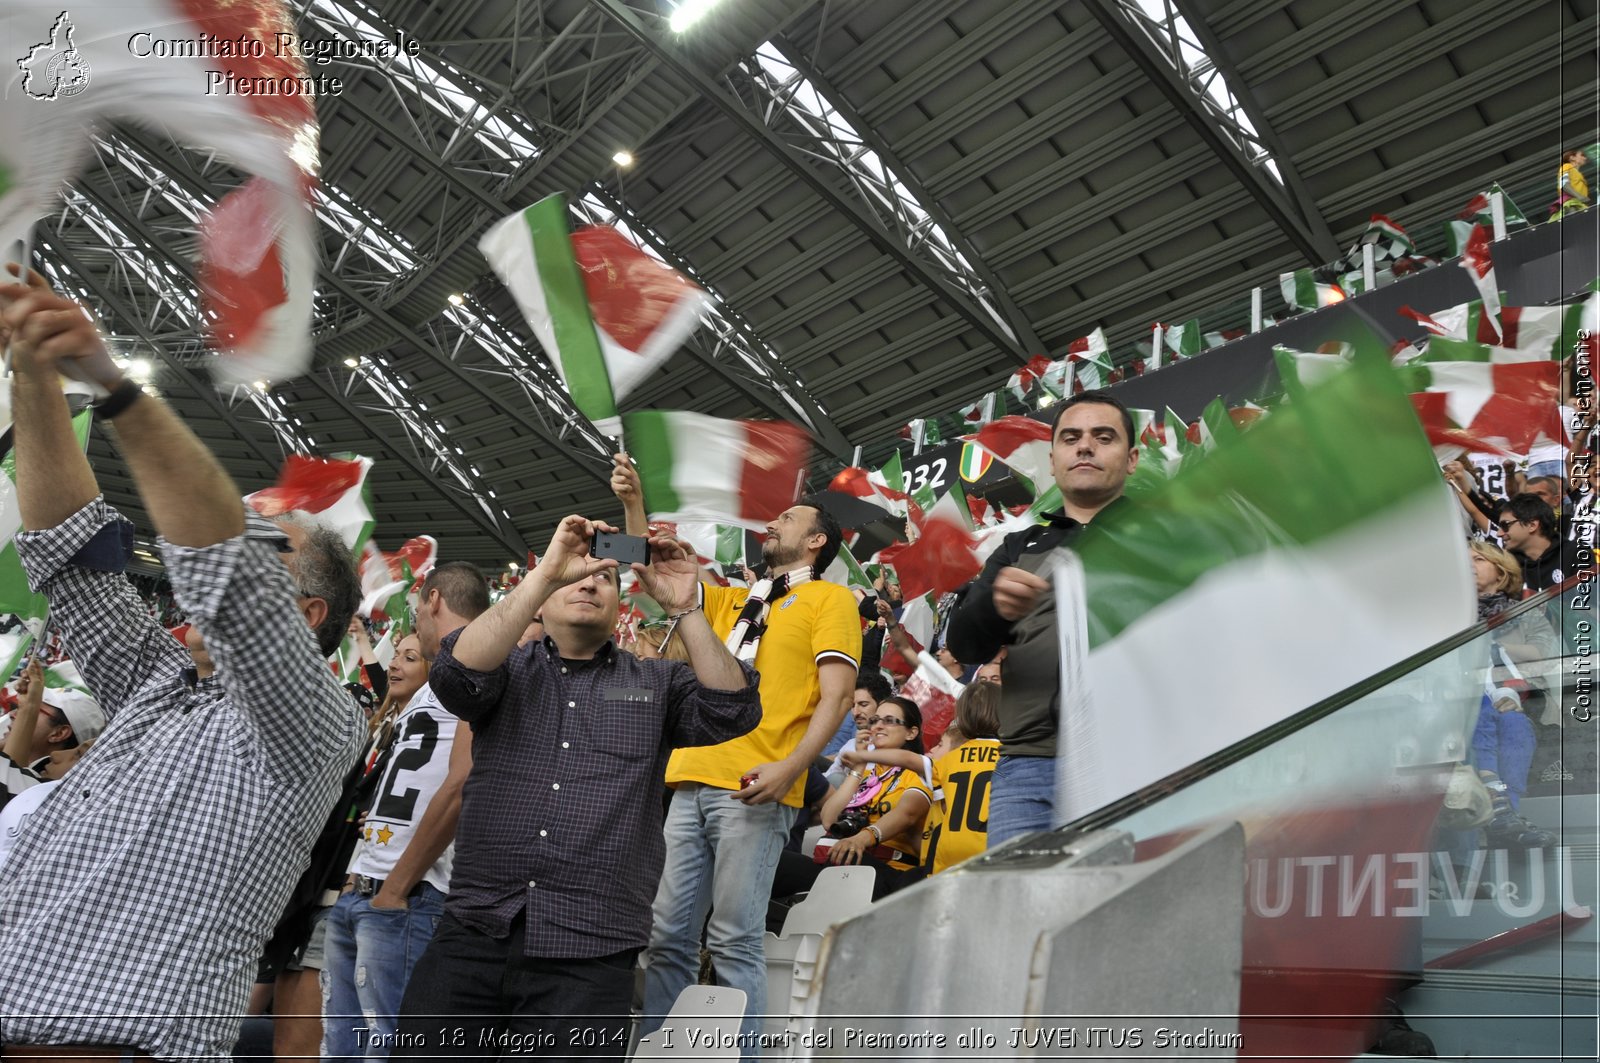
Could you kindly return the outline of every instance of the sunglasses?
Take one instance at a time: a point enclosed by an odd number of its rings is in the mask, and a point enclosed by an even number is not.
[[[1511,526],[1523,522],[1514,518],[1512,519],[1496,521],[1496,524],[1502,532],[1508,531]]]
[[[884,724],[896,726],[905,726],[904,721],[900,719],[886,716],[872,716],[867,719],[866,723],[868,727]]]

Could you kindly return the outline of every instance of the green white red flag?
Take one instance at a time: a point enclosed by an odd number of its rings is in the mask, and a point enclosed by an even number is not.
[[[1280,274],[1280,290],[1287,305],[1295,309],[1315,309],[1331,305],[1344,300],[1346,296],[1339,286],[1318,281],[1312,269],[1300,269],[1287,273]]]
[[[1056,823],[1066,822],[1150,784],[1350,686],[1462,629],[1475,600],[1457,506],[1440,483],[1437,464],[1380,349],[1230,441],[1187,462],[1172,479],[1144,497],[1103,513],[1075,543],[1055,581],[1062,664]],[[1240,697],[1240,677],[1248,677],[1250,696]]]
[[[649,410],[622,414],[623,437],[639,471],[646,508],[652,520],[707,521],[759,530],[797,501],[812,449],[806,431],[786,422],[727,420],[690,412]]]
[[[571,233],[565,196],[556,193],[497,223],[479,240],[480,249],[513,296],[546,353],[563,378],[574,405],[602,431],[615,436],[619,428],[617,403],[674,353],[695,328],[705,304],[705,294],[680,273],[645,253],[611,226],[587,226]]]
[[[269,519],[290,514],[302,515],[312,523],[335,531],[352,551],[359,556],[374,524],[365,481],[372,465],[371,459],[355,455],[324,458],[298,454],[287,457],[275,485],[246,496],[243,501]]]
[[[1560,363],[1546,359],[1517,362],[1479,361],[1429,361],[1425,359],[1400,370],[1419,418],[1435,446],[1479,452],[1522,455],[1541,442],[1561,444],[1567,440],[1560,412]]]
[[[1107,342],[1102,328],[1097,327],[1089,336],[1073,340],[1068,346],[1066,360],[1073,369],[1073,393],[1079,393],[1086,390],[1097,390],[1105,387],[1112,365]]]
[[[1492,227],[1492,208],[1490,195],[1497,192],[1501,195],[1507,228],[1529,225],[1528,221],[1517,206],[1498,184],[1493,184],[1489,193],[1479,193],[1473,196],[1457,217],[1446,225],[1446,241],[1449,257],[1459,256],[1463,251],[1475,226],[1480,225]]]
[[[32,591],[15,547],[14,536],[23,529],[16,489],[14,450],[8,446],[0,463],[0,614],[15,614],[22,623],[0,634],[0,660],[9,666],[1,675],[11,675],[32,643],[42,634],[49,609],[47,597]],[[93,416],[92,408],[84,408],[72,416],[74,434],[80,446],[86,449]],[[0,399],[0,431],[10,430],[9,395]]]
[[[310,365],[312,293],[317,267],[312,196],[319,167],[319,133],[311,91],[255,93],[229,91],[228,86],[309,81],[307,66],[293,42],[294,20],[286,5],[272,0],[222,5],[204,0],[128,0],[68,10],[43,0],[10,0],[0,8],[0,38],[15,49],[0,115],[0,246],[27,242],[35,220],[53,210],[64,188],[94,156],[94,138],[113,123],[130,122],[230,164],[247,180],[198,219],[200,321],[221,356],[211,364],[219,384],[231,386],[296,377]],[[226,55],[185,56],[182,49],[137,52],[130,40],[154,32],[160,42],[235,42]]]
[[[1030,417],[1010,415],[984,426],[972,439],[973,443],[1009,467],[1017,476],[1030,484],[1032,493],[1036,496],[1054,481],[1050,466],[1050,424]]]
[[[384,552],[369,540],[363,552],[360,568],[360,575],[363,597],[358,613],[376,620],[385,619],[401,622],[408,631],[415,607],[410,603],[411,593],[416,585],[431,573],[437,558],[438,544],[432,536],[423,535],[409,539],[395,552]]]
[[[1202,352],[1204,340],[1203,333],[1198,317],[1178,324],[1166,327],[1164,339],[1168,349],[1173,355],[1175,360],[1193,357]]]
[[[1497,343],[1502,341],[1503,334],[1500,322],[1500,300],[1490,248],[1491,236],[1488,228],[1480,224],[1474,227],[1461,256],[1460,264],[1465,269],[1479,293],[1483,308],[1482,320],[1491,328]]]
[[[903,595],[908,601],[931,592],[939,594],[958,589],[981,572],[982,563],[978,558],[970,519],[962,489],[956,484],[927,510],[919,524],[916,542],[895,544],[878,552],[880,562],[893,567],[900,581]]]
[[[823,575],[824,579],[843,585],[850,589],[871,593],[873,589],[873,582],[855,558],[848,546],[841,544],[837,557]]]

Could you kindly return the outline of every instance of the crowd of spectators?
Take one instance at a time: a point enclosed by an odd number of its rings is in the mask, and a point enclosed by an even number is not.
[[[357,1058],[477,1054],[507,1038],[567,1037],[556,1016],[592,1017],[565,1055],[620,1055],[637,967],[644,966],[644,1030],[658,1027],[677,994],[710,971],[752,1000],[740,1048],[754,1059],[766,977],[761,940],[772,910],[806,891],[829,864],[871,868],[876,900],[982,852],[990,843],[990,791],[1005,783],[1007,837],[1051,824],[1057,688],[1054,605],[1037,565],[1121,497],[1139,458],[1130,413],[1105,392],[1074,396],[1054,411],[1051,464],[1064,508],[1003,542],[977,581],[938,602],[929,646],[911,636],[893,571],[881,569],[870,592],[824,580],[843,535],[822,500],[805,498],[769,523],[760,561],[730,585],[710,585],[686,544],[645,518],[638,475],[620,454],[611,480],[627,532],[647,538],[647,560],[624,567],[590,548],[612,525],[575,515],[559,522],[542,557],[520,577],[493,583],[471,565],[446,559],[419,583],[413,629],[392,631],[393,657],[382,667],[356,610],[353,561],[325,531],[239,512],[236,489],[158,401],[117,386],[108,402],[165,536],[173,582],[123,580],[128,545],[79,452],[72,458],[51,390],[32,381],[18,406],[20,478],[31,528],[19,545],[59,627],[19,668],[3,753],[5,807],[0,810],[0,905],[47,904],[38,881],[70,886],[104,874],[113,830],[134,829],[142,810],[122,803],[108,818],[89,796],[112,782],[172,812],[172,787],[138,759],[152,729],[199,752],[187,812],[227,817],[241,801],[250,813],[204,836],[220,847],[263,829],[278,847],[237,865],[221,848],[209,854],[216,896],[202,912],[139,914],[172,948],[147,956],[103,928],[93,953],[133,988],[116,1023],[23,1027],[40,1043],[121,1048],[134,1055],[214,1054],[252,972],[255,1008],[273,1011],[276,1055]],[[1505,494],[1486,492],[1478,464],[1445,463],[1471,546],[1479,616],[1492,630],[1471,762],[1491,801],[1488,845],[1547,848],[1557,837],[1521,814],[1543,728],[1559,723],[1564,594],[1591,564],[1595,467],[1583,445],[1567,467],[1505,468]],[[173,824],[152,833],[111,907],[134,904],[133,892],[178,891],[193,843]],[[204,1027],[138,1022],[138,993],[149,984],[214,1009]],[[72,304],[11,285],[9,327],[20,330]],[[364,675],[343,689],[322,662],[346,634],[358,648]],[[663,615],[617,639],[627,578]],[[160,469],[176,457],[205,473],[198,510]],[[19,359],[30,382],[68,352],[40,341]],[[475,1017],[467,1041],[439,1040],[437,1014]],[[80,316],[42,331],[95,353]],[[78,999],[35,992],[27,998],[43,1017],[75,1007]],[[46,680],[70,651],[84,682],[66,687]],[[137,458],[141,430],[166,447]],[[63,485],[45,505],[40,468]],[[1523,598],[1549,591],[1549,608],[1519,608]],[[52,792],[68,772],[85,785]],[[20,950],[15,925],[0,947]]]

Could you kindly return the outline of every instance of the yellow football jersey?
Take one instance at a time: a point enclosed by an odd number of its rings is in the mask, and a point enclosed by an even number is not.
[[[1000,743],[997,738],[972,739],[935,762],[936,801],[930,811],[924,836],[924,859],[933,874],[985,851],[991,775],[999,756]]]

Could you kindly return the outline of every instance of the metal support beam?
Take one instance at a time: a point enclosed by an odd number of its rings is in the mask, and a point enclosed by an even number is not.
[[[910,250],[900,238],[883,227],[868,211],[841,193],[795,150],[722,86],[718,80],[646,29],[638,14],[619,0],[588,0],[622,26],[660,60],[661,64],[682,78],[743,131],[753,137],[823,201],[857,227],[875,246],[898,262],[916,280],[937,295],[998,350],[1020,364],[1026,364],[1030,352],[979,305],[935,268]]]
[[[1324,262],[1338,258],[1341,253],[1336,240],[1307,185],[1292,161],[1286,147],[1269,122],[1265,112],[1233,63],[1228,60],[1219,39],[1204,16],[1196,10],[1193,0],[1164,0],[1182,16],[1253,126],[1256,136],[1270,152],[1296,209],[1306,221],[1319,246],[1330,251]]]
[[[1123,14],[1117,0],[1083,0],[1087,9],[1182,116],[1231,173],[1250,191],[1265,212],[1310,263],[1319,264],[1336,259],[1341,254],[1325,222],[1318,224],[1300,214],[1279,189],[1220,127],[1211,113],[1201,102],[1190,84],[1168,58],[1158,51],[1153,41]]]
[[[768,349],[753,327],[724,304],[716,313],[746,340],[753,357],[760,359],[763,374],[772,380],[782,402],[740,373],[730,373],[724,364],[717,362],[698,332],[686,342],[687,350],[703,364],[716,370],[732,387],[775,416],[787,418],[797,412],[809,425],[824,448],[838,457],[850,451],[849,442],[806,391],[803,384],[779,361],[763,353]],[[506,199],[464,180],[458,170],[425,153],[417,153],[417,160],[437,177],[455,187],[500,218],[515,211]],[[589,189],[614,215],[627,221],[632,231],[644,238],[650,229],[598,184]],[[694,269],[663,242],[651,240],[650,245],[664,260],[686,274],[700,279]],[[451,253],[477,234],[473,229],[463,230],[445,253]],[[576,422],[587,422],[575,409],[562,411]],[[362,116],[376,119],[359,105],[353,106]],[[525,177],[519,176],[516,188],[525,183]]]
[[[323,380],[321,373],[313,371],[297,380],[307,382],[355,422],[374,440],[384,439],[384,429],[352,403],[335,387]],[[515,557],[525,557],[529,548],[516,529],[506,530],[474,506],[464,505],[452,498],[457,510],[465,514],[487,534],[510,550]],[[449,493],[438,481],[437,471],[426,467],[399,447],[391,447],[392,454],[416,476],[419,482],[434,484],[440,492],[448,497]]]
[[[262,445],[218,395],[209,380],[170,355],[163,343],[146,328],[140,316],[106,285],[69,249],[59,235],[41,224],[36,230],[40,253],[48,257],[54,257],[65,263],[100,302],[114,313],[119,326],[129,327],[156,352],[168,369],[183,379],[185,383],[237,436],[268,469],[275,470],[282,463],[283,454],[274,454]]]
[[[771,391],[752,386],[745,374],[730,371],[728,366],[716,360],[714,352],[700,332],[693,333],[686,345],[694,356],[767,411],[785,419],[797,413],[805,420],[826,451],[836,457],[842,457],[853,450],[847,439],[794,375],[769,348],[749,322],[727,308],[725,302],[717,314],[741,340],[740,353],[755,362],[770,384]],[[618,199],[596,183],[590,191],[614,216],[624,221],[635,235],[646,242],[665,262],[709,288],[709,284],[664,241],[653,239],[653,231]]]
[[[780,35],[771,39],[770,43],[811,85],[822,99],[847,122],[928,215],[942,230],[969,265],[975,277],[998,306],[1012,331],[1028,350],[1037,353],[1046,353],[1044,345],[1030,323],[974,245],[957,227],[953,218],[927,190],[887,143],[844,97],[800,52],[798,48]]]
[[[425,356],[471,390],[483,401],[522,427],[566,452],[570,449],[569,442],[558,433],[529,416],[527,411],[507,402],[504,395],[486,386],[447,355],[419,339],[413,327],[399,320],[386,308],[335,273],[326,273],[323,278],[332,288],[390,334],[394,340]],[[592,463],[574,462],[603,481],[609,477],[609,448],[600,434],[583,416],[569,405],[555,411],[569,423],[585,425],[590,431],[581,434],[594,452],[597,460]],[[191,194],[203,199],[212,197],[214,193],[204,182],[178,165],[168,165],[165,170],[175,180],[184,182]],[[124,136],[137,150],[149,157],[154,148],[142,141],[139,133],[130,129]],[[147,236],[155,248],[161,245]]]
[[[165,251],[161,243],[139,218],[128,215],[108,197],[96,196],[92,185],[80,181],[79,188],[96,202],[105,213],[131,234],[136,235],[150,248]],[[503,529],[479,510],[462,504],[440,486],[436,485],[444,497],[498,541],[512,548],[518,556],[525,555],[527,548],[515,531],[509,538]],[[335,389],[324,383],[316,373],[312,372],[299,379],[311,381],[313,385],[348,416],[362,426],[372,439],[381,440],[384,436],[382,430]],[[398,448],[391,448],[394,455],[420,477],[421,482],[434,483],[437,477],[434,471],[426,468]],[[194,283],[193,268],[186,260],[176,256],[169,256],[174,264]],[[458,373],[460,367],[451,366]]]

